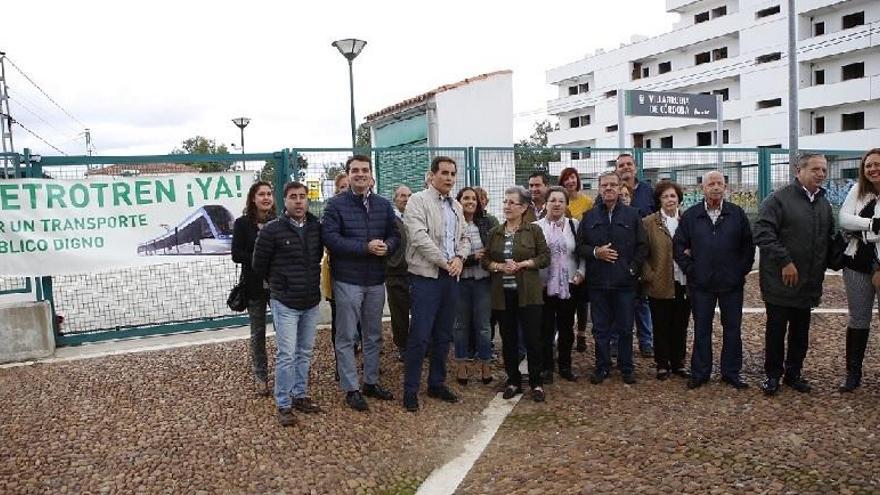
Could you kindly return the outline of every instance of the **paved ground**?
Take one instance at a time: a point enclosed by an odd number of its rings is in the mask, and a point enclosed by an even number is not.
[[[246,341],[238,340],[157,351],[0,369],[0,403],[4,404],[0,430],[0,493],[204,492],[213,493],[412,493],[429,473],[462,452],[464,443],[480,428],[480,414],[497,389],[483,384],[453,385],[464,396],[461,405],[446,405],[422,396],[423,410],[414,415],[405,412],[398,403],[370,403],[372,410],[364,415],[347,409],[333,380],[328,331],[320,332],[312,376],[313,397],[326,409],[323,414],[301,418],[299,426],[285,430],[276,425],[272,400],[250,396]],[[843,367],[843,315],[816,315],[805,375],[816,385],[814,393],[802,396],[786,388],[777,398],[764,398],[757,387],[761,377],[764,316],[745,315],[746,357],[745,375],[754,388],[740,393],[717,382],[696,391],[685,391],[683,380],[655,381],[650,361],[639,360],[638,385],[625,387],[617,374],[603,385],[558,383],[547,387],[547,403],[519,402],[457,490],[461,493],[731,493],[875,493],[880,491],[880,449],[878,441],[880,384],[880,337],[872,336],[863,388],[847,397],[835,392]],[[384,356],[382,381],[400,395],[401,369],[389,352]],[[591,353],[575,355],[575,370],[583,376],[590,371]],[[838,300],[839,284],[831,277],[829,299]]]

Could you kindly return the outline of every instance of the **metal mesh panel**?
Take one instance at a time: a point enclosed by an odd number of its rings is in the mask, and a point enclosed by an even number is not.
[[[27,291],[27,278],[4,277],[0,277],[0,294],[16,292],[22,292]]]
[[[394,190],[401,185],[407,185],[412,191],[417,192],[424,189],[426,174],[429,170],[431,161],[437,156],[448,156],[457,162],[457,186],[462,187],[468,184],[468,153],[466,148],[400,148],[398,149],[382,149],[374,151],[374,159],[378,182],[378,193],[388,198],[392,198]]]

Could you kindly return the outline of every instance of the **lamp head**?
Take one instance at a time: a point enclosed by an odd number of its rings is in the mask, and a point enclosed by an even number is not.
[[[232,119],[232,122],[238,127],[242,129],[244,129],[249,123],[251,119],[246,117],[240,117]]]
[[[350,38],[348,39],[333,41],[332,46],[336,47],[343,56],[350,61],[357,57],[367,43],[366,41]]]

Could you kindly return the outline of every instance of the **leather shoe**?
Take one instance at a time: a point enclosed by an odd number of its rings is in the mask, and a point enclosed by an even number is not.
[[[631,385],[636,383],[636,380],[634,372],[629,372],[627,373],[623,373],[622,376],[623,382],[626,384]]]
[[[442,386],[437,388],[429,388],[426,394],[430,397],[439,399],[445,402],[451,403],[455,403],[459,401],[458,397],[450,390],[446,386]]]
[[[670,370],[665,368],[658,368],[656,374],[656,379],[661,380],[666,380],[669,376],[670,374]]]
[[[521,394],[524,392],[520,386],[508,385],[505,389],[502,396],[503,399],[510,399],[514,397],[519,394]]]
[[[387,401],[393,400],[394,397],[392,392],[382,387],[378,384],[364,384],[363,389],[363,395],[365,396]]]
[[[809,393],[812,389],[811,385],[800,376],[794,377],[783,377],[783,383],[798,392],[803,393]]]
[[[721,378],[721,381],[733,387],[738,390],[742,390],[746,389],[750,386],[745,382],[742,379],[739,375],[735,375],[731,376],[725,376]]]
[[[531,394],[532,398],[534,402],[544,402],[545,400],[545,395],[544,390],[540,387],[536,387],[532,389]]]
[[[559,376],[564,379],[570,382],[576,382],[577,380],[577,376],[570,370],[560,370],[559,372]]]
[[[777,394],[779,390],[780,386],[780,382],[779,378],[769,377],[762,383],[761,388],[765,395],[771,396]]]
[[[285,427],[292,426],[296,424],[296,420],[290,407],[285,408],[279,408],[277,412],[277,418],[280,425]]]
[[[367,411],[369,408],[367,403],[363,397],[360,391],[356,390],[347,393],[346,398],[346,403],[353,409],[357,411]]]
[[[690,378],[691,374],[690,373],[686,368],[682,367],[678,368],[674,368],[671,373],[682,378]]]
[[[609,373],[607,370],[600,369],[596,369],[593,373],[590,378],[590,382],[593,384],[600,384],[608,377]]]
[[[655,353],[654,352],[653,346],[649,345],[643,345],[645,346],[641,346],[640,351],[641,357],[646,358],[653,358]]]
[[[415,412],[419,410],[419,404],[418,397],[417,393],[408,393],[404,393],[403,403],[406,410],[410,412]]]
[[[687,383],[687,389],[691,389],[692,390],[700,387],[708,382],[708,380],[706,379],[699,379],[692,376],[690,377]]]
[[[320,408],[317,404],[313,402],[311,398],[307,397],[293,399],[292,405],[295,410],[306,413],[317,413],[322,412]]]

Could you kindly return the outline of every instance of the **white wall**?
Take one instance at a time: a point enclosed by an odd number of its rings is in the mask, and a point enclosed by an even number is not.
[[[513,118],[512,73],[504,73],[466,84],[460,87],[439,93],[435,97],[437,113],[438,140],[435,146],[448,147],[485,146],[511,146],[513,142]]]

